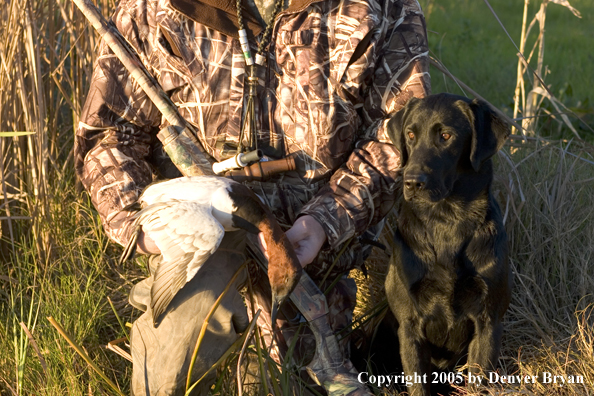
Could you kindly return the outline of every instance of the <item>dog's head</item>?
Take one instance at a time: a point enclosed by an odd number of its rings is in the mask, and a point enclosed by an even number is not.
[[[414,197],[426,201],[437,202],[449,196],[460,176],[472,173],[478,174],[491,157],[501,148],[509,134],[509,126],[495,114],[486,103],[476,100],[471,101],[465,97],[448,94],[437,94],[421,99],[413,98],[387,123],[388,133],[392,141],[401,153],[403,170],[404,196],[408,201]]]

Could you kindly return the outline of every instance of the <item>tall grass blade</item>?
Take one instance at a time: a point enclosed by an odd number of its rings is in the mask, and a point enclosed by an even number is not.
[[[229,290],[233,283],[237,278],[242,271],[247,265],[247,260],[238,268],[230,280],[221,294],[217,299],[211,308],[211,309],[205,318],[198,337],[196,343],[190,364],[188,371],[186,383],[186,393],[190,387],[191,381],[191,376],[195,363],[197,357],[205,335],[208,324],[210,320],[219,306],[222,300]]]
[[[32,135],[36,133],[37,132],[31,131],[15,131],[13,132],[0,132],[0,137],[16,137],[21,136]]]
[[[125,337],[125,339],[129,341],[129,338],[128,333],[125,326],[124,326],[123,322],[120,317],[116,310],[114,305],[112,301],[108,296],[107,299],[112,310],[121,328],[124,333]]]
[[[246,330],[248,334],[244,341],[238,358],[237,367],[237,374],[238,392],[238,396],[243,396],[243,391],[241,375],[241,365],[243,361],[243,358],[249,342],[251,340],[252,336],[257,320],[261,313],[261,309],[259,309],[254,316],[250,325],[248,329]]]
[[[239,349],[240,347],[245,341],[249,333],[248,331],[245,331],[242,336],[240,336],[214,364],[193,384],[187,388],[185,395],[189,396],[193,389],[209,374],[216,369],[228,358],[230,354]],[[252,325],[257,321],[253,320],[249,327],[253,327]]]
[[[553,98],[558,101],[547,85],[545,83],[542,77],[542,69],[544,50],[544,20],[546,13],[546,5],[549,0],[544,0],[541,6],[541,12],[539,10],[541,21],[540,47],[539,56],[540,58],[537,66],[537,70],[535,70],[530,66],[529,61],[525,57],[523,53],[517,45],[505,27],[497,14],[490,4],[489,0],[483,0],[517,51],[518,56],[523,60],[526,68],[531,72],[535,79],[534,87],[537,86],[536,79],[540,83],[540,87],[545,90],[550,98]],[[586,128],[592,132],[594,132],[594,128],[586,123],[571,110],[567,109],[569,113],[581,122]],[[578,134],[573,127],[571,127],[573,133]],[[530,112],[528,116],[533,115]],[[517,128],[515,124],[512,125]]]
[[[47,319],[56,329],[59,333],[71,346],[89,365],[106,383],[111,388],[117,393],[121,396],[125,396],[124,394],[103,372],[92,360],[86,353],[69,335],[62,327],[60,324],[55,321],[53,317],[48,317]]]
[[[47,377],[48,373],[48,369],[47,364],[42,354],[35,339],[32,334],[27,327],[24,322],[20,322],[19,324],[27,336],[37,355],[45,375]]]

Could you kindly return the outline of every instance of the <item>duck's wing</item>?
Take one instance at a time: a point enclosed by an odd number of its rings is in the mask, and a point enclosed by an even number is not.
[[[143,192],[139,198],[139,202],[143,203],[143,205],[147,205],[174,200],[178,200],[200,202],[205,204],[210,203],[212,193],[220,188],[224,188],[237,183],[228,178],[216,176],[194,176],[190,177],[181,177],[164,181],[159,181],[148,186]]]
[[[136,220],[133,226],[134,228],[131,236],[120,257],[118,261],[118,266],[122,266],[124,262],[134,257],[136,253],[136,248],[139,235],[140,231],[140,226]]]
[[[151,237],[162,252],[162,259],[156,271],[154,281],[151,290],[151,306],[153,314],[153,320],[155,324],[179,290],[194,277],[202,265],[217,249],[224,235],[224,230],[220,223],[213,217],[210,207],[193,202],[179,201],[172,201],[150,205],[139,213],[140,222],[145,231],[150,233]]]

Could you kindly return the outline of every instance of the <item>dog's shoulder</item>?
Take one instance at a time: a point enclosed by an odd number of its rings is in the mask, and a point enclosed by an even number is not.
[[[475,230],[473,236],[466,249],[466,255],[478,272],[486,276],[490,272],[495,271],[499,272],[503,270],[507,270],[507,256],[508,252],[507,241],[507,235],[503,221],[503,217],[499,206],[492,194],[489,194],[489,200],[486,214],[483,221]]]

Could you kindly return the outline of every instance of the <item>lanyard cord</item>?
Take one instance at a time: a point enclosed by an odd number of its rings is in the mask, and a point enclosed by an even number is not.
[[[284,0],[276,0],[274,9],[270,19],[267,24],[261,41],[259,44],[256,55],[256,59],[255,63],[259,65],[263,65],[265,60],[263,53],[268,45],[271,37],[274,21],[282,6]],[[247,67],[254,64],[249,46],[247,35],[243,21],[242,11],[242,0],[237,0],[236,6],[237,8],[238,23],[239,29],[239,38],[246,63]]]
[[[242,7],[242,0],[236,1],[239,31],[239,38],[246,65],[248,69],[247,77],[248,93],[245,104],[243,118],[243,124],[241,128],[238,145],[237,152],[240,153],[247,150],[249,151],[258,149],[257,138],[257,131],[258,127],[256,119],[256,115],[258,114],[257,91],[258,80],[256,67],[264,65],[266,58],[263,54],[269,43],[271,37],[274,21],[280,10],[284,0],[276,0],[274,9],[271,18],[268,23],[258,47],[254,64],[251,53],[241,11]],[[244,147],[244,140],[246,140],[246,147]]]

